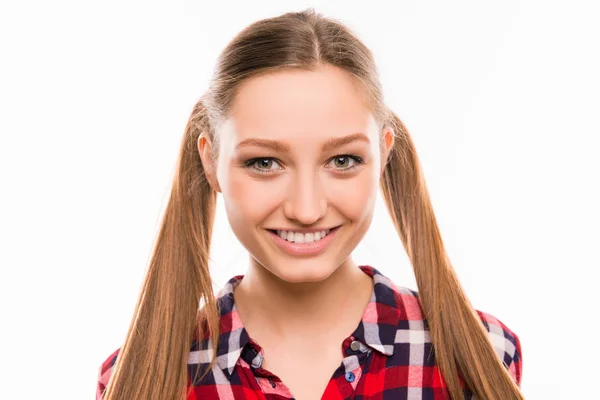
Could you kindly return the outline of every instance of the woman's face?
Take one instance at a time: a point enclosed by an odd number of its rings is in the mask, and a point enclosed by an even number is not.
[[[214,175],[209,172],[210,183],[222,193],[228,219],[234,233],[258,265],[287,282],[314,282],[326,279],[347,260],[370,226],[383,167],[382,163],[393,143],[393,132],[389,129],[384,130],[384,153],[380,153],[380,134],[372,114],[364,102],[362,95],[345,72],[333,67],[323,67],[315,72],[297,71],[280,72],[248,80],[237,93],[229,118],[220,132],[220,147]],[[285,229],[295,231],[324,230],[339,227],[330,238],[320,239],[329,243],[323,249],[317,240],[310,245],[304,242],[317,237],[293,234],[294,245],[305,251],[308,246],[317,247],[317,252],[293,253],[277,244],[279,239],[271,230]],[[210,146],[203,146],[200,139],[198,143],[204,164],[211,162],[208,157]],[[288,243],[291,235],[286,233]]]

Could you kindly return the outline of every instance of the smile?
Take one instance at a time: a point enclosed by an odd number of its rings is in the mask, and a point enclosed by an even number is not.
[[[304,233],[289,231],[282,230],[272,231],[275,232],[283,239],[293,243],[308,243],[321,240],[326,237],[329,233],[331,229],[326,229],[328,230],[324,230],[312,233]]]
[[[286,252],[293,255],[315,255],[320,253],[325,250],[332,241],[340,227],[340,226],[334,228],[310,233],[304,233],[280,230],[267,230],[269,235],[278,246],[279,247]]]

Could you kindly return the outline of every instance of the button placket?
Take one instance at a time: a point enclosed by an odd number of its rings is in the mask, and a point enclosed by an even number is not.
[[[360,378],[362,374],[363,365],[361,365],[361,358],[364,365],[365,360],[363,355],[359,350],[359,354],[353,354],[345,357],[343,361],[345,371],[344,378],[347,383],[351,386],[353,391],[356,390],[357,385]]]
[[[351,386],[353,391],[356,390],[359,381],[362,375],[362,368],[360,365],[358,368],[349,371],[347,370],[344,376],[346,382]]]

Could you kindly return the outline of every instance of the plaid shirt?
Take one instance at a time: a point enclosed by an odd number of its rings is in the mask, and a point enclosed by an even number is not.
[[[391,281],[371,266],[361,265],[360,269],[374,279],[374,292],[361,320],[355,331],[342,342],[344,360],[331,378],[323,394],[325,400],[361,399],[428,400],[449,399],[449,393],[435,361],[427,323],[422,314],[417,292],[407,288],[395,286]],[[206,337],[202,339],[203,349],[199,351],[197,336],[192,343],[188,360],[188,389],[193,386],[187,400],[238,400],[242,399],[293,400],[293,395],[283,382],[275,375],[261,368],[264,353],[260,345],[250,338],[240,319],[234,302],[233,290],[244,276],[239,275],[232,278],[218,295],[221,329],[216,362],[213,368],[201,382],[191,382],[198,368],[199,376],[208,368],[212,353],[212,342]],[[491,315],[477,310],[496,352],[520,387],[522,366],[520,341],[518,337],[501,322]],[[103,391],[107,384],[119,349],[104,361],[100,367],[96,399],[101,400]],[[475,400],[476,396],[464,388],[465,400]]]

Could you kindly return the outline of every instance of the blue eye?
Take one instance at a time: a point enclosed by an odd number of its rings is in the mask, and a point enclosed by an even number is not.
[[[274,157],[262,157],[260,158],[256,158],[250,159],[244,162],[244,167],[249,168],[258,173],[263,174],[270,174],[275,173],[276,169],[268,168],[274,164],[272,163],[280,164]],[[328,164],[332,161],[335,163],[339,161],[343,164],[348,164],[352,161],[354,162],[348,166],[343,166],[339,168],[334,168],[337,172],[346,173],[355,169],[365,162],[360,157],[350,154],[339,154],[329,160]]]

